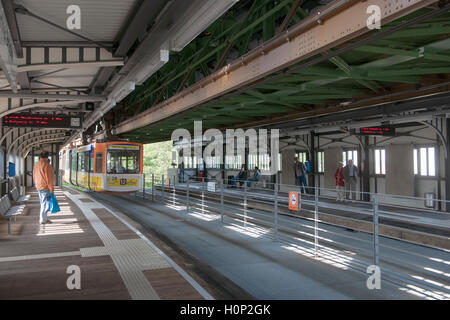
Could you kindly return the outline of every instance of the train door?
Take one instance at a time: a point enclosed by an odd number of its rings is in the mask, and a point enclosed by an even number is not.
[[[76,150],[71,150],[71,173],[70,180],[73,185],[78,185],[77,180],[77,169],[78,167],[77,154]]]
[[[105,162],[106,162],[104,150],[105,150],[105,145],[103,144],[96,144],[95,149],[95,153],[94,157],[95,161],[94,170],[94,178],[93,182],[95,190],[97,190],[102,191],[104,188],[103,184],[105,180],[105,176],[104,176],[106,165],[105,167]]]

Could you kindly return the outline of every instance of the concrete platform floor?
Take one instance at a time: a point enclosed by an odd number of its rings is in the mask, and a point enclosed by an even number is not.
[[[158,240],[136,230],[131,221],[113,212],[84,194],[76,191],[56,189],[55,194],[61,208],[61,213],[49,214],[52,224],[39,225],[39,203],[36,191],[29,192],[32,196],[23,215],[17,218],[17,223],[12,226],[12,234],[8,235],[6,222],[0,218],[0,299],[190,299],[210,299],[214,298],[206,289],[208,283],[196,275],[183,260],[180,256],[171,251],[168,256],[159,248],[168,248]],[[80,267],[81,289],[69,290],[67,283],[77,283],[68,278],[74,273],[66,273],[70,266]],[[215,298],[230,298],[223,294],[216,289]]]
[[[311,259],[296,248],[276,241],[264,235],[246,232],[242,227],[231,222],[221,224],[214,215],[202,215],[196,212],[184,217],[184,209],[127,196],[119,197],[95,194],[96,198],[119,210],[141,224],[144,228],[166,238],[165,242],[173,242],[203,261],[258,299],[419,299],[424,297],[388,282],[382,281],[381,290],[369,290],[366,285],[368,275]]]

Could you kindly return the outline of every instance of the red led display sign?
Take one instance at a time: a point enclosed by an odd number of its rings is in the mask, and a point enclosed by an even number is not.
[[[364,128],[355,129],[355,133],[359,135],[372,135],[391,136],[395,136],[395,128],[387,127],[362,127]]]
[[[81,117],[77,117],[61,115],[27,114],[10,114],[2,118],[3,126],[8,127],[31,127],[54,128],[75,128],[73,129],[81,128]]]

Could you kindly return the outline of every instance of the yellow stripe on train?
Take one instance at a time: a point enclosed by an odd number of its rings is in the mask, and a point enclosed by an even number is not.
[[[107,178],[107,187],[138,187],[138,179],[114,178]]]

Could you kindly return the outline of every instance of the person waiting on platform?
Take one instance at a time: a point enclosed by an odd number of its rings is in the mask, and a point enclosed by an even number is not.
[[[336,187],[337,197],[336,201],[344,201],[344,195],[345,191],[344,187],[345,185],[344,180],[344,176],[343,172],[344,170],[344,166],[343,162],[339,162],[338,165],[338,167],[336,171],[334,176],[336,181]]]
[[[356,199],[356,188],[358,180],[359,175],[359,171],[357,166],[353,164],[353,160],[349,160],[343,170],[344,177],[344,181],[347,193],[346,194],[346,199],[348,200],[352,199],[353,203]]]
[[[54,193],[54,183],[53,170],[49,163],[49,153],[46,151],[42,151],[40,157],[40,161],[34,166],[33,171],[33,180],[38,191],[39,198],[40,202],[40,214],[39,223],[42,224],[51,223],[51,221],[47,218],[47,214],[50,210],[50,201],[51,193]]]
[[[248,179],[247,186],[250,187],[251,187],[251,182],[258,182],[260,178],[261,174],[260,170],[255,165],[254,173],[252,178]]]
[[[294,170],[296,180],[297,184],[300,188],[301,193],[303,194],[307,192],[307,186],[306,177],[307,171],[306,167],[304,163],[300,162],[298,157],[295,157]]]
[[[237,176],[234,176],[231,182],[232,187],[233,186],[236,186],[239,181],[240,186],[242,186],[245,182],[247,178],[247,172],[245,168],[245,165],[242,165],[241,169],[238,174]]]

